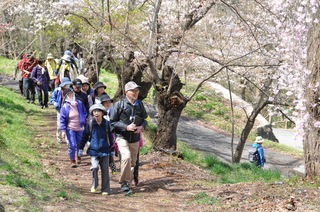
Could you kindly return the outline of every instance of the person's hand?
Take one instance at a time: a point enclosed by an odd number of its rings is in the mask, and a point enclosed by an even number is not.
[[[57,107],[58,105],[58,103],[56,102],[54,102],[54,107]]]
[[[137,128],[135,124],[134,123],[130,123],[132,124],[127,125],[126,130],[128,131],[132,131],[133,132],[137,130]]]
[[[83,153],[83,151],[84,150],[80,149],[78,151],[78,156],[81,157],[82,157]]]
[[[37,81],[37,85],[41,85],[41,82],[39,81]]]
[[[63,131],[61,134],[61,135],[64,140],[66,136],[66,132]]]
[[[143,130],[143,126],[140,126],[136,127],[136,129],[134,133],[137,134],[141,133]]]

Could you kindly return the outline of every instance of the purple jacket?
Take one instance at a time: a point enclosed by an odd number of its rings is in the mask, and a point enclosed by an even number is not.
[[[62,131],[66,131],[68,125],[69,119],[70,106],[68,102],[65,102],[61,108],[60,113],[60,127]],[[76,99],[78,112],[79,113],[80,125],[81,129],[85,124],[86,122],[86,115],[87,117],[86,109],[84,105],[81,101],[77,100]]]
[[[31,77],[30,78],[34,81],[37,90],[41,90],[48,89],[49,85],[49,81],[50,79],[47,67],[44,66],[44,71],[42,74],[42,67],[41,67],[38,65],[34,67],[31,73]],[[38,82],[42,83],[39,85],[36,83]]]

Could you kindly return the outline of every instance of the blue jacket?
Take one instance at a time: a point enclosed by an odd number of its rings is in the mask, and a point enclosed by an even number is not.
[[[110,129],[110,125],[108,121],[103,118],[102,117],[102,122],[99,126],[95,119],[92,119],[92,131],[90,134],[90,123],[87,124],[82,136],[79,147],[80,150],[83,150],[84,147],[88,140],[90,144],[87,150],[87,154],[91,156],[101,157],[110,155],[111,153],[111,148],[113,145],[113,136]],[[109,139],[110,144],[109,146],[108,140]]]
[[[61,106],[60,115],[60,128],[62,131],[66,131],[68,124],[69,120],[70,104],[67,102],[66,101],[62,107]],[[77,100],[75,101],[79,104],[77,104],[77,107],[79,115],[80,123],[80,127],[82,127],[85,125],[86,121],[86,115],[87,115],[85,106],[84,105],[81,101]]]
[[[49,83],[50,79],[47,67],[44,66],[44,73],[42,73],[42,67],[38,65],[34,67],[31,73],[31,77],[30,77],[33,81],[35,83],[36,87],[37,90],[41,90],[48,89],[49,85]],[[42,83],[39,85],[36,83],[38,82]]]
[[[257,165],[261,167],[264,167],[265,159],[264,154],[264,150],[262,146],[260,145],[262,144],[254,143],[252,146],[252,147],[257,149],[258,151],[258,155],[259,155],[258,159],[258,163]]]
[[[53,106],[55,102],[56,104],[57,102],[57,106],[55,108],[59,113],[62,105],[62,94],[63,90],[62,92],[61,87],[56,87],[54,90],[50,99],[50,102]]]

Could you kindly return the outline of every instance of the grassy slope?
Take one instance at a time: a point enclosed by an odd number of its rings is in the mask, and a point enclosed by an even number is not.
[[[54,201],[67,194],[64,190],[62,184],[51,179],[43,168],[41,159],[45,154],[37,151],[37,146],[42,144],[34,138],[37,125],[44,124],[43,116],[46,112],[33,105],[27,104],[21,96],[8,89],[0,87],[0,186],[0,190],[4,192],[0,196],[0,203],[5,200],[1,198],[11,198],[9,194],[15,193],[19,194],[14,199],[6,200],[17,207],[22,206],[27,209],[36,208],[35,204],[41,204],[42,201]],[[202,156],[179,143],[179,148],[183,153],[186,160],[199,165],[210,170],[213,175],[218,176],[218,183],[230,183],[256,181],[273,181],[280,178],[279,173],[273,172],[264,172],[247,164],[243,164],[231,166],[221,163],[213,157]],[[196,101],[208,104],[199,114],[206,113],[206,110],[226,111],[223,105],[219,104],[222,100],[218,99],[217,103],[212,103],[210,98],[216,99],[202,89],[192,104],[198,104]],[[101,79],[108,87],[108,93],[113,96],[117,83],[115,75],[104,72]],[[230,122],[225,112],[216,112],[220,119],[224,119]],[[11,63],[4,73],[11,74],[15,63]],[[142,154],[146,154],[150,149],[150,142],[146,142],[149,144],[142,149]],[[43,139],[48,144],[48,148],[55,144],[45,138]],[[28,116],[32,116],[36,122],[28,123]],[[149,128],[154,130],[154,125]],[[10,64],[8,60],[4,63]],[[31,124],[33,126],[26,126]]]

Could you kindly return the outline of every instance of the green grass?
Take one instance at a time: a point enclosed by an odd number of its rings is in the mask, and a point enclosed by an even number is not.
[[[259,168],[252,164],[248,163],[230,164],[220,161],[216,156],[208,155],[204,155],[200,152],[191,149],[186,145],[179,142],[178,149],[182,153],[184,160],[185,160],[193,164],[195,164],[207,170],[210,174],[214,176],[216,180],[215,183],[222,184],[233,184],[241,182],[273,182],[278,181],[282,179],[281,174],[279,171],[268,170],[264,170]]]
[[[112,99],[113,98],[117,90],[118,86],[118,80],[116,74],[111,73],[105,70],[102,70],[99,77],[100,81],[101,81],[107,86],[106,91],[109,95]]]
[[[41,142],[47,141],[45,140],[35,140],[35,130],[37,130],[39,126],[45,124],[43,117],[45,112],[35,105],[25,103],[25,99],[19,95],[8,89],[0,87],[0,190],[4,190],[4,185],[14,188],[19,188],[23,190],[26,195],[18,196],[15,200],[15,204],[29,211],[39,207],[39,202],[41,205],[41,201],[53,201],[58,200],[61,195],[61,191],[64,191],[63,186],[61,182],[55,181],[50,177],[42,165],[42,157],[44,149],[39,148]],[[36,199],[38,202],[33,202],[29,199]]]
[[[34,140],[36,127],[47,123],[43,120],[44,111],[34,105],[26,104],[24,99],[19,95],[8,89],[0,87],[0,190],[2,185],[18,188],[23,190],[27,196],[23,195],[16,200],[16,204],[27,210],[34,210],[37,206],[33,205],[31,199],[39,200],[41,206],[41,201],[55,201],[60,198],[77,198],[77,193],[69,193],[61,182],[54,181],[41,164],[42,155],[39,151],[39,141]],[[280,173],[268,170],[262,170],[248,163],[234,164],[232,165],[221,162],[215,157],[201,154],[189,148],[188,146],[178,142],[178,150],[182,153],[185,160],[197,165],[209,171],[218,180],[213,183],[230,183],[262,181],[265,182],[273,182],[281,179]],[[228,131],[231,127],[230,122],[230,110],[227,103],[218,95],[207,89],[203,88],[187,106],[185,113]],[[107,91],[111,97],[115,94],[118,84],[116,75],[103,70],[100,80],[107,85]],[[153,150],[151,142],[157,129],[155,125],[150,122],[144,134],[145,144],[140,151],[141,155],[147,154]],[[193,202],[197,204],[215,204],[216,200],[203,193],[200,193],[193,198]],[[12,74],[14,63],[0,57],[0,67],[4,64],[9,64],[5,71],[0,68],[2,73]],[[49,147],[54,144],[47,138],[43,138],[42,142],[46,142]],[[152,90],[146,101],[152,103]],[[277,148],[277,144],[272,142],[270,145],[276,145],[269,148]],[[29,117],[32,117],[32,126],[30,126],[30,121]],[[269,145],[267,141],[263,144],[267,147]],[[290,183],[297,183],[298,181],[291,180]],[[241,117],[241,115],[236,113],[235,117]],[[289,151],[282,147],[285,151]]]
[[[193,196],[192,197],[191,203],[195,204],[204,205],[214,205],[220,202],[219,201],[217,198],[211,197],[207,194],[205,192],[201,192]]]
[[[0,56],[0,73],[8,75],[13,75],[13,72],[16,64],[18,60],[11,60],[4,57]]]

